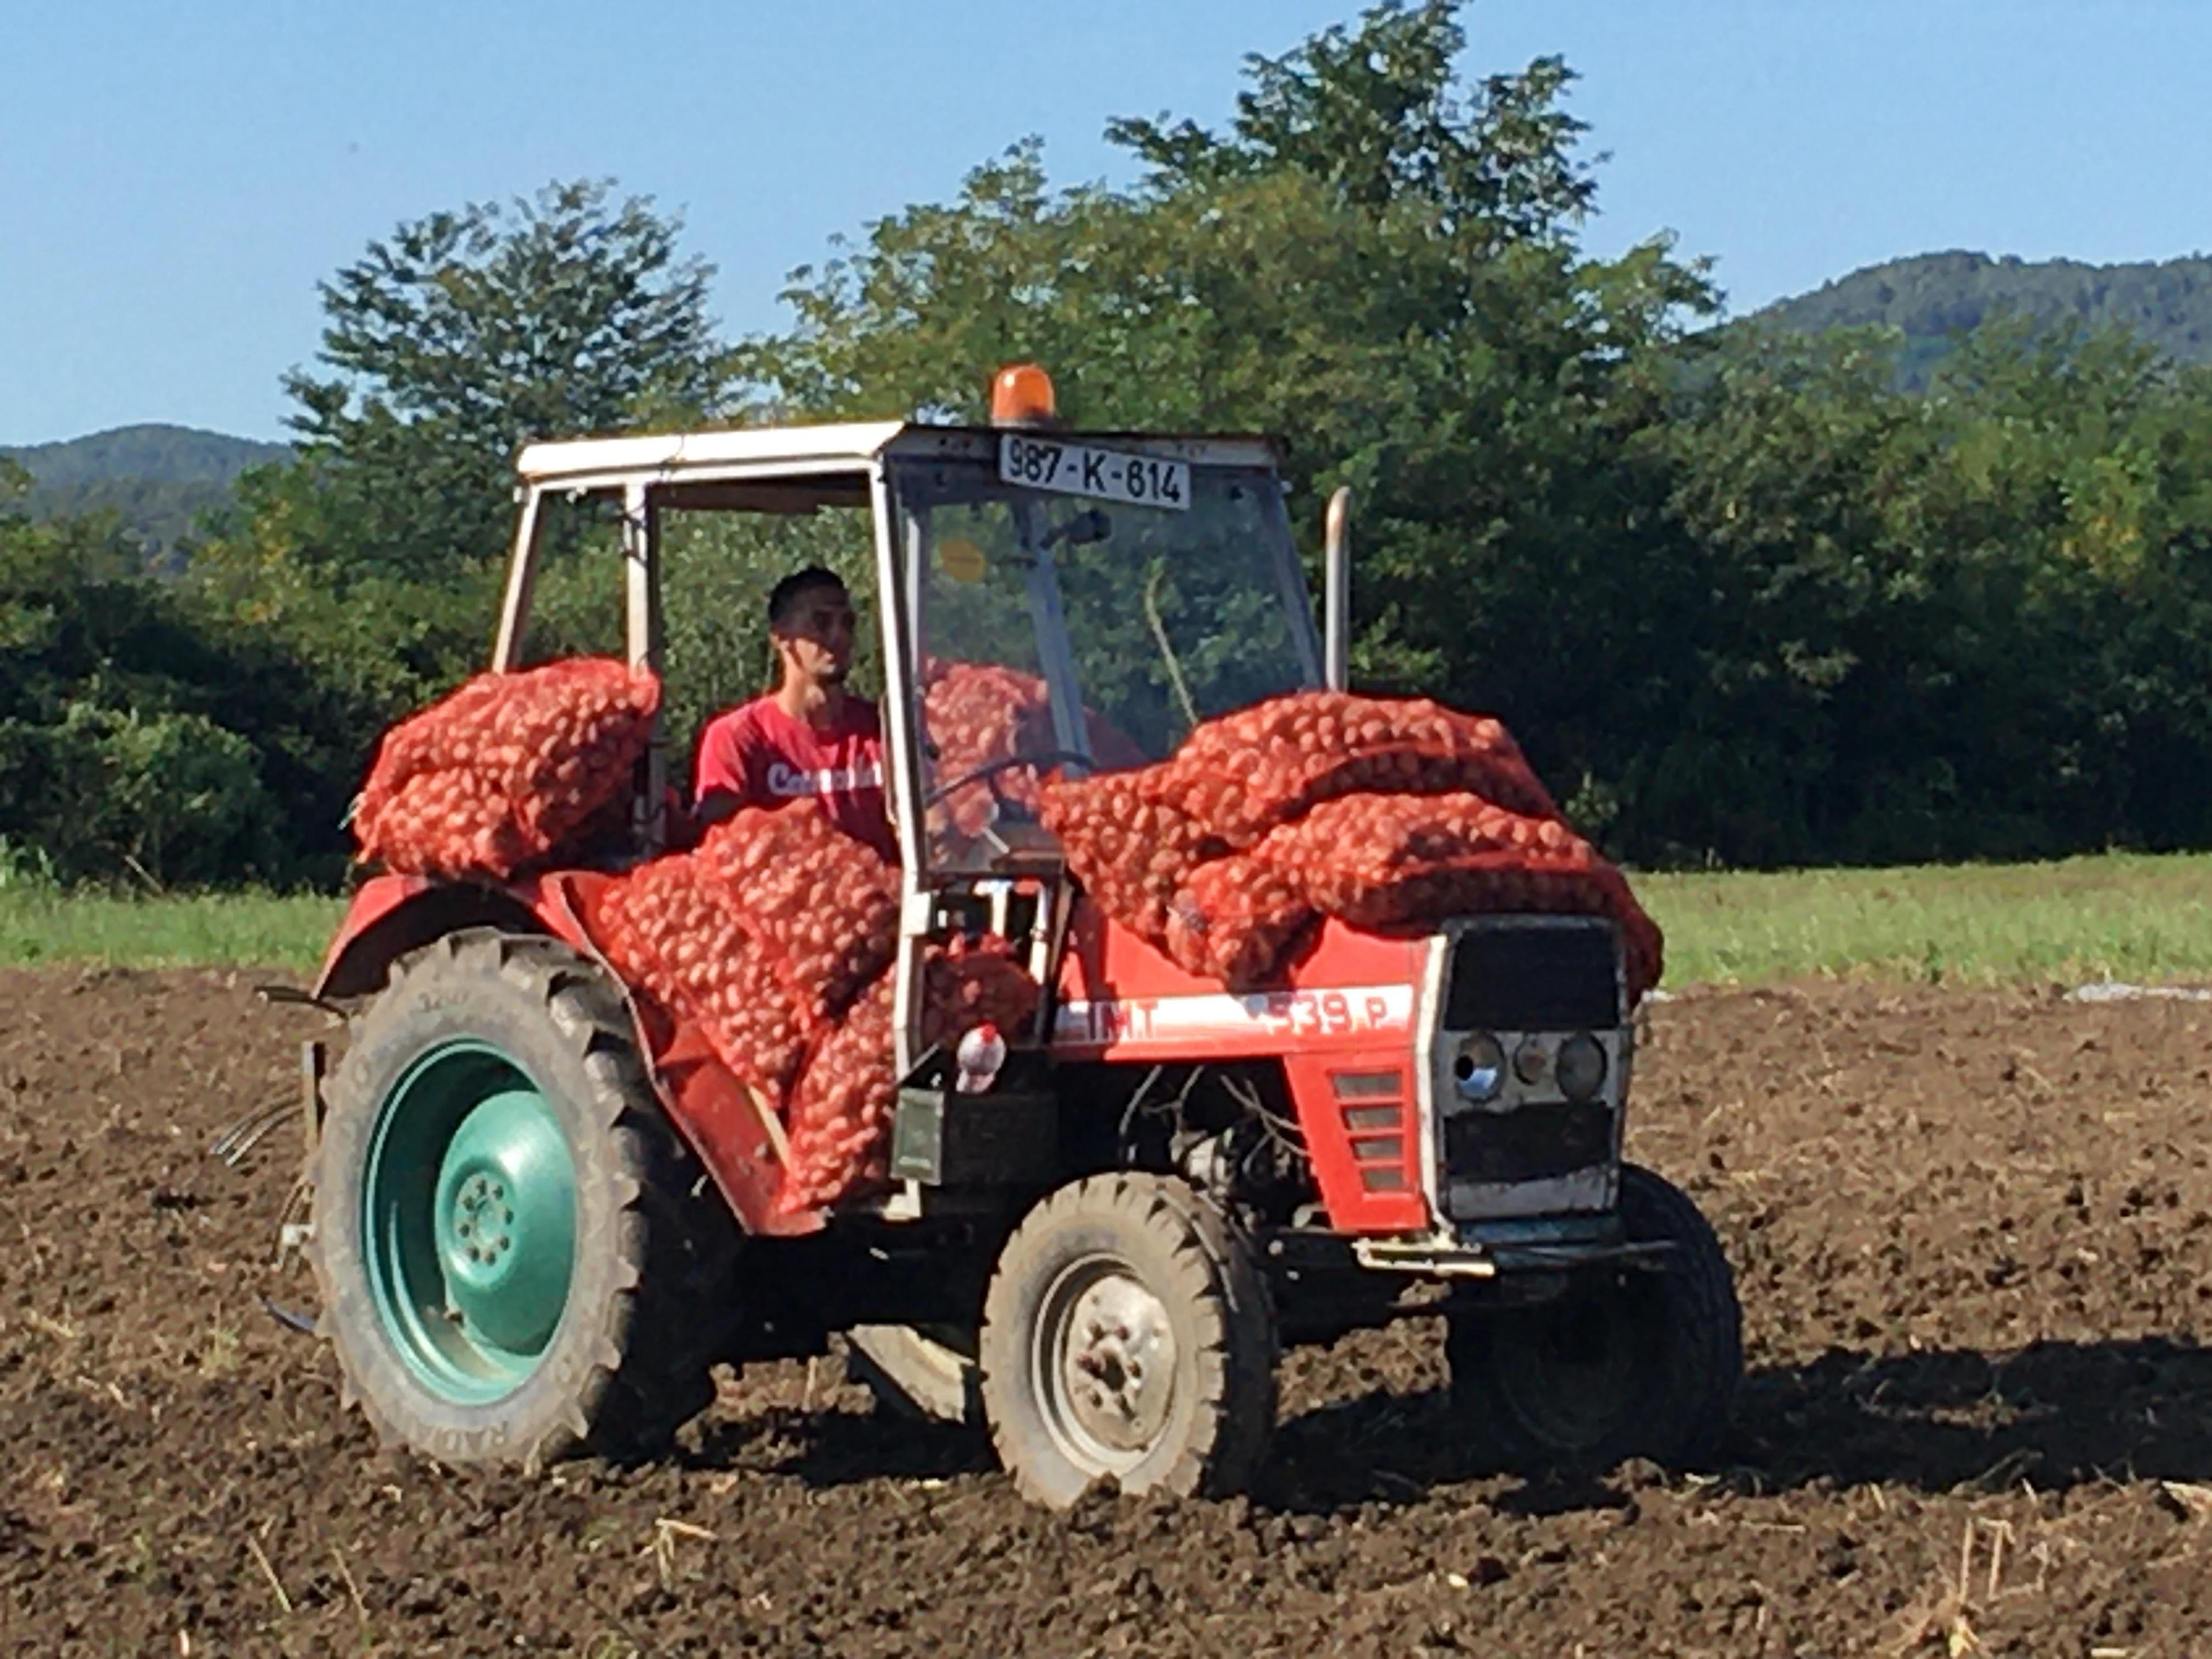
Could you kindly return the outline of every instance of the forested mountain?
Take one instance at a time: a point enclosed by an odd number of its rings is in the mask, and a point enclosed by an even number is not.
[[[201,515],[228,502],[235,477],[247,467],[289,459],[289,447],[174,425],[147,422],[67,441],[0,449],[0,459],[13,460],[34,479],[27,505],[33,517],[44,520],[112,511],[154,561],[162,562]]]
[[[71,440],[16,447],[0,447],[0,454],[24,466],[43,487],[63,487],[125,479],[164,483],[210,483],[228,485],[245,467],[289,459],[288,446],[246,440],[205,430],[164,423],[144,423],[119,428]]]
[[[1893,325],[1907,337],[1902,367],[1907,381],[1917,384],[1958,335],[2001,311],[2048,321],[2076,320],[2090,329],[2120,325],[2165,356],[2180,362],[2212,363],[2212,256],[2101,266],[2061,259],[2032,262],[1965,252],[1944,252],[1893,260],[1832,280],[1814,292],[1774,303],[1753,315],[1794,331],[1814,332],[1837,326]]]

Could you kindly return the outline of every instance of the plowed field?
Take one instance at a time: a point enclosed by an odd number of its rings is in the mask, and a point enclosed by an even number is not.
[[[325,1027],[313,1011],[259,1008],[243,978],[207,974],[0,974],[0,1649],[49,1654],[2171,1654],[2212,1652],[2212,1008],[2168,1001],[2084,1007],[2047,995],[1833,989],[1692,995],[1656,1008],[1638,1069],[1633,1152],[1685,1183],[1712,1214],[1741,1275],[1752,1371],[1724,1465],[1688,1480],[1634,1466],[1588,1486],[1474,1480],[1455,1458],[1431,1330],[1415,1325],[1290,1358],[1274,1462],[1250,1500],[1183,1505],[1097,1499],[1060,1518],[1025,1509],[967,1436],[878,1419],[830,1361],[748,1370],[671,1462],[634,1470],[574,1462],[539,1480],[450,1475],[380,1451],[342,1406],[328,1359],[264,1312],[271,1235],[296,1146],[289,1125],[238,1172],[204,1156],[222,1126],[292,1089],[297,1040]]]

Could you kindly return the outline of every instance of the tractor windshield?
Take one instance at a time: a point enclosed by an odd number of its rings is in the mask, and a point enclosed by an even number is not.
[[[1133,454],[1040,442],[1039,448],[1071,449],[1091,464],[1056,489],[1005,482],[1012,465],[963,457],[893,464],[909,610],[921,670],[920,725],[933,863],[991,864],[994,844],[1033,821],[1036,777],[1056,768],[1108,769],[1166,758],[1198,722],[1321,679],[1316,644],[1276,475],[1266,469],[1140,462]],[[1101,474],[1100,457],[1129,464],[1128,480]]]

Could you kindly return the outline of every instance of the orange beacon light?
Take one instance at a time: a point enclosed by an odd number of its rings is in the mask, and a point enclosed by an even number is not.
[[[1024,362],[1004,366],[994,379],[991,394],[991,420],[994,426],[1040,426],[1050,423],[1057,415],[1055,392],[1048,374],[1036,362]]]

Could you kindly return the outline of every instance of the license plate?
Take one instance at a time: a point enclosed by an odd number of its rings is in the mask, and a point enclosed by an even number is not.
[[[1027,435],[1009,434],[1003,436],[1000,451],[1001,481],[1025,488],[1175,511],[1188,510],[1190,504],[1189,464]]]

